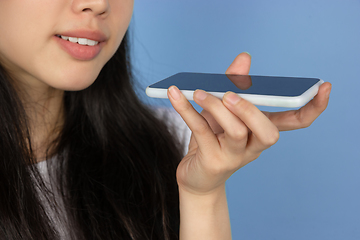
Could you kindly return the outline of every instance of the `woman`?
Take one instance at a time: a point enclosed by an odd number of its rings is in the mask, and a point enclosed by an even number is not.
[[[228,93],[220,100],[202,91],[197,91],[193,98],[205,110],[201,115],[195,111],[176,87],[171,87],[168,92],[171,103],[193,132],[187,155],[182,159],[180,146],[164,122],[156,118],[152,112],[138,100],[133,90],[127,48],[126,32],[132,15],[133,0],[2,0],[0,4],[0,112],[1,116],[0,125],[0,239],[222,239],[230,239],[231,235],[225,191],[225,181],[235,171],[258,157],[262,151],[275,143],[279,136],[279,130],[290,130],[309,126],[326,107],[331,87],[328,82],[322,85],[317,96],[301,110],[282,113],[263,113],[251,104],[232,93]],[[238,56],[228,69],[227,73],[248,74],[250,67],[250,56],[244,52]]]

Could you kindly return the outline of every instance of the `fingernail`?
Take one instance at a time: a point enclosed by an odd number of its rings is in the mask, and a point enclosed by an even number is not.
[[[196,90],[194,94],[197,99],[202,101],[203,100],[207,97],[207,93],[205,91],[201,90]]]
[[[169,89],[169,92],[171,96],[174,100],[179,100],[181,96],[180,90],[175,86],[171,86]]]
[[[226,94],[225,97],[225,101],[226,101],[232,105],[236,105],[241,99],[238,95],[232,92],[230,92]]]
[[[247,54],[252,58],[251,54],[248,52],[244,52]]]

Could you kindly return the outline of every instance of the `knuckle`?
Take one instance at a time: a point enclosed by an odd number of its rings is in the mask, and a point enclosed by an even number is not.
[[[279,131],[275,131],[275,130],[273,131],[269,134],[268,134],[266,138],[263,142],[263,143],[267,148],[272,146],[273,145],[278,141],[280,136]]]
[[[206,123],[206,119],[205,121],[198,123],[196,127],[193,131],[193,132],[197,132],[195,133],[202,135],[206,133],[208,130],[209,132],[209,126],[207,122]]]
[[[242,140],[248,136],[248,131],[243,128],[233,128],[232,131],[229,132],[230,137],[236,140]]]
[[[273,145],[279,140],[280,136],[279,131],[274,131],[270,139],[271,146],[272,145]]]
[[[301,125],[302,128],[306,128],[311,126],[313,122],[314,121],[303,121]]]
[[[306,128],[310,126],[312,125],[310,124],[312,124],[314,120],[312,119],[307,119],[307,117],[300,111],[297,115],[296,117],[298,122],[300,126],[298,127],[302,128]]]

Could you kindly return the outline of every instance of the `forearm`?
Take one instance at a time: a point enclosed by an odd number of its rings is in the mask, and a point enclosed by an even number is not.
[[[231,230],[226,195],[225,190],[225,186],[223,186],[212,194],[202,195],[195,195],[180,189],[180,240],[203,240],[201,239],[211,240],[216,239],[227,240],[231,239]]]

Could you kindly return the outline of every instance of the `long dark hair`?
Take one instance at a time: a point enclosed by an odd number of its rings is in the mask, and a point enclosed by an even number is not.
[[[139,100],[135,93],[131,74],[128,50],[128,40],[126,35],[115,55],[105,65],[94,84],[82,91],[64,93],[65,123],[52,147],[56,150],[54,160],[48,162],[50,179],[55,179],[64,207],[68,228],[73,239],[178,239],[179,223],[179,207],[178,192],[175,171],[182,154],[181,146],[172,136],[166,124],[157,118],[151,110]],[[33,156],[25,112],[15,90],[9,82],[9,77],[0,65],[0,227],[0,239],[58,239],[59,235],[38,193],[38,189],[43,192],[45,197],[58,213],[56,197],[43,182],[35,164],[35,160]]]

